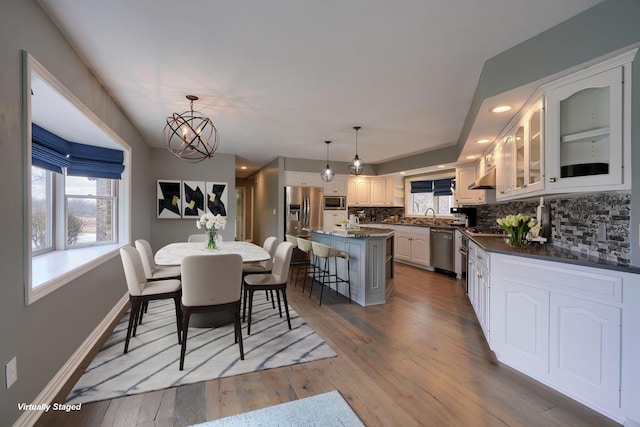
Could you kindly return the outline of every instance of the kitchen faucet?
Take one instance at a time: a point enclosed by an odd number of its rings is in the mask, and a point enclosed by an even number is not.
[[[436,221],[436,217],[435,210],[433,208],[429,207],[430,208],[427,208],[424,214],[426,216],[430,210],[432,213],[432,225],[435,225]]]

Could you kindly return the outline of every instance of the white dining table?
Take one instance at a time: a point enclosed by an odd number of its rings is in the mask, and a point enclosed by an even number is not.
[[[188,256],[197,255],[208,255],[213,256],[223,254],[238,254],[242,256],[243,263],[258,262],[268,260],[271,255],[263,248],[253,243],[241,241],[225,241],[217,244],[217,249],[206,249],[206,242],[183,242],[171,243],[159,249],[155,255],[155,260],[156,264],[164,266],[181,265],[183,259]]]
[[[224,254],[238,254],[242,256],[243,263],[258,262],[268,260],[271,254],[261,247],[250,242],[238,241],[219,242],[216,249],[206,249],[206,242],[183,242],[171,243],[158,250],[155,256],[155,261],[157,265],[170,266],[180,265],[185,257],[195,255],[201,255],[214,256]],[[201,328],[217,327],[228,324],[233,322],[233,318],[219,313],[195,313],[191,316],[190,327]]]

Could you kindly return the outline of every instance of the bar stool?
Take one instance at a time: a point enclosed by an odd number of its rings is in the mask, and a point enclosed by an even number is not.
[[[295,250],[298,248],[298,242],[296,237],[287,233],[285,236],[286,241],[292,244],[293,251],[292,256],[290,263],[290,267],[302,265],[307,261],[301,256],[301,252],[299,250]],[[293,268],[289,268],[289,280],[291,281],[293,274]]]
[[[336,294],[338,290],[339,283],[347,283],[349,303],[351,303],[351,289],[349,263],[349,254],[333,247],[316,242],[311,242],[313,254],[316,260],[316,271],[318,272],[319,282],[322,284],[319,303],[321,306],[324,287],[327,285],[331,290],[331,284],[336,283]],[[339,277],[338,273],[337,262],[338,257],[346,261],[347,279]],[[332,274],[330,262],[331,258],[334,261]],[[311,298],[313,287],[313,280],[310,291]]]
[[[304,262],[299,265],[303,266],[297,270],[296,275],[295,287],[297,287],[298,280],[301,269],[304,277],[302,288],[304,292],[307,278],[311,273],[312,277],[312,284],[313,282],[313,276],[315,272],[315,267],[313,261],[312,242],[309,240],[303,238],[297,237],[297,246],[300,251],[304,254]]]

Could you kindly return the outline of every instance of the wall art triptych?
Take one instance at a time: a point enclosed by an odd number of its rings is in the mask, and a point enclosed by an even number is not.
[[[174,180],[157,180],[157,218],[168,219],[196,219],[206,212],[210,212],[216,215],[227,216],[226,208],[228,200],[228,184],[223,182],[186,181]]]

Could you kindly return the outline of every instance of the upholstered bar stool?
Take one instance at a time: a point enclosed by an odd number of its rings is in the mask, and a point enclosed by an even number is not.
[[[297,287],[298,280],[300,272],[302,271],[303,277],[303,291],[304,291],[306,284],[307,277],[310,275],[314,275],[315,271],[314,267],[312,247],[312,242],[309,240],[303,238],[297,237],[297,246],[300,251],[304,254],[305,261],[296,273],[296,277],[295,286]],[[313,276],[312,281],[313,283]]]
[[[294,235],[286,234],[285,237],[286,241],[292,244],[293,251],[292,256],[290,263],[290,267],[302,265],[307,262],[304,258],[300,256],[301,252],[298,250],[298,244],[297,239]],[[293,274],[293,268],[290,268],[289,273],[289,280],[291,281]]]
[[[339,283],[346,283],[348,287],[348,296],[350,304],[351,302],[351,290],[349,264],[349,254],[333,247],[316,242],[312,242],[312,251],[316,261],[316,268],[318,281],[322,284],[319,303],[321,306],[324,287],[327,286],[331,289],[331,284],[336,283],[336,294],[338,290]],[[346,261],[347,278],[341,278],[338,274],[337,262],[338,258]],[[313,280],[310,291],[310,298],[313,290]],[[333,258],[333,271],[330,262]]]

